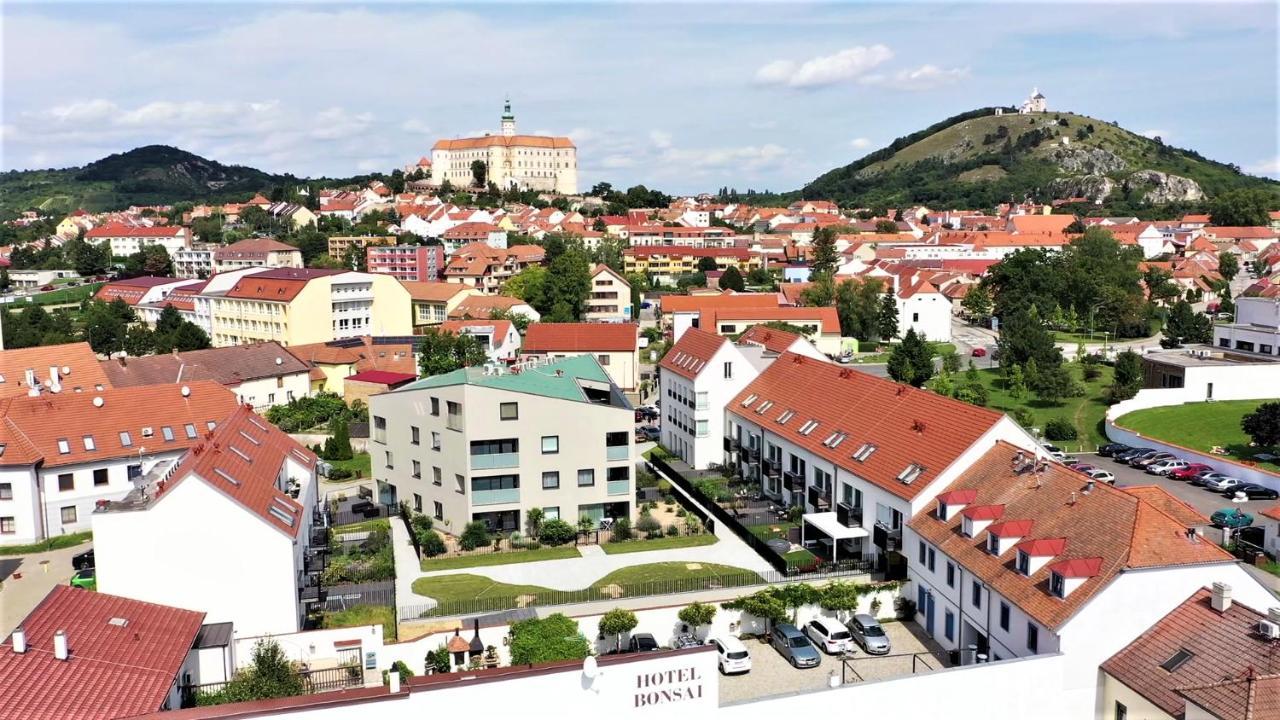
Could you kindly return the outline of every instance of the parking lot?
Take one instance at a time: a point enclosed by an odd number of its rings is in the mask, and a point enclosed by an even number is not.
[[[823,653],[820,665],[814,668],[794,669],[774,648],[757,639],[743,639],[751,655],[752,670],[748,673],[720,678],[720,704],[745,701],[769,696],[826,689],[833,670],[840,677],[842,669],[841,658]],[[925,637],[923,632],[915,623],[885,622],[884,627],[893,648],[888,656],[870,656],[859,648],[854,651],[851,667],[864,681],[879,680],[935,670],[946,666],[946,653],[935,643]]]

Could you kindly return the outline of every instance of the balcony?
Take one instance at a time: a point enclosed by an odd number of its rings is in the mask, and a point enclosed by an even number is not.
[[[628,495],[630,492],[630,479],[622,479],[620,480],[611,480],[607,481],[607,493],[609,496]]]
[[[809,505],[819,511],[829,511],[831,507],[830,498],[827,494],[822,492],[820,487],[815,486],[810,486],[807,494]]]
[[[837,518],[838,522],[846,527],[861,527],[863,516],[862,506],[853,507],[843,503],[839,503],[836,507]]]
[[[757,447],[750,447],[746,449],[746,455],[749,462],[756,463],[760,462],[760,449]]]
[[[516,503],[520,502],[520,495],[519,488],[507,488],[505,489],[479,490],[472,490],[472,505],[477,506]]]
[[[767,458],[763,462],[763,468],[765,476],[775,479],[781,478],[781,466],[780,461]]]
[[[895,529],[891,529],[883,523],[877,521],[873,529],[872,536],[873,544],[877,547],[888,552],[895,552],[900,550],[902,546],[902,532],[901,528]]]
[[[735,452],[740,449],[740,445],[737,439],[730,437],[725,437],[723,440],[723,447],[726,452]]]
[[[519,453],[493,453],[495,454],[470,455],[470,468],[473,470],[487,470],[519,467]]]
[[[788,471],[783,473],[785,486],[789,492],[803,493],[805,489],[805,479],[803,475]]]
[[[616,446],[606,446],[606,460],[610,462],[617,461],[624,461],[630,459],[630,445],[620,445]]]

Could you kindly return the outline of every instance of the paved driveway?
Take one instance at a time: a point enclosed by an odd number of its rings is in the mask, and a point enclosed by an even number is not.
[[[1111,459],[1089,453],[1074,455],[1085,463],[1095,465],[1116,475],[1116,485],[1122,487],[1128,485],[1158,485],[1207,516],[1220,509],[1228,507],[1237,507],[1256,516],[1259,511],[1276,504],[1276,500],[1255,500],[1243,503],[1235,503],[1223,495],[1185,482],[1146,473],[1140,470],[1126,466]]]
[[[56,585],[68,583],[74,572],[71,563],[72,557],[91,548],[91,543],[84,543],[74,547],[24,556],[0,557],[0,637],[7,636]]]

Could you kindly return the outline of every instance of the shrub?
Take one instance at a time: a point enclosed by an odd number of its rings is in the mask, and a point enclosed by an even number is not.
[[[621,518],[614,523],[611,538],[611,542],[617,542],[626,541],[632,539],[632,533],[630,521],[626,518]]]
[[[431,517],[423,514],[415,514],[411,520],[411,527],[416,534],[422,534],[428,531],[432,530],[434,522]]]
[[[451,658],[450,654],[445,646],[441,645],[436,650],[430,651],[426,654],[424,662],[424,667],[427,672],[442,673],[448,673],[451,669]]]
[[[676,525],[672,524],[667,526],[665,532],[668,537],[675,537],[679,535],[679,530]]]
[[[477,521],[473,521],[466,525],[459,541],[460,547],[464,550],[470,551],[487,545],[491,542],[487,527],[483,522]]]
[[[1025,408],[1020,407],[1014,409],[1011,414],[1012,419],[1024,428],[1030,428],[1034,426],[1034,416],[1030,411]]]
[[[683,507],[678,507],[675,513],[677,517],[685,517],[688,511]]]
[[[443,540],[438,533],[433,530],[428,530],[418,537],[420,546],[424,555],[428,557],[435,557],[443,554],[447,552],[447,548]]]
[[[332,467],[327,476],[329,479],[334,481],[348,479],[354,476],[354,472],[349,469],[338,467]]]
[[[563,545],[574,540],[577,534],[576,529],[564,520],[558,519],[543,521],[539,535],[539,540],[543,543],[550,546],[558,546]]]
[[[390,671],[398,673],[402,683],[416,674],[402,661],[398,660],[392,663]],[[387,670],[383,672],[385,682],[388,674]]]
[[[1078,431],[1070,421],[1065,418],[1053,418],[1046,423],[1044,431],[1045,437],[1050,440],[1063,441],[1076,440],[1078,436]]]
[[[635,531],[648,535],[656,531],[661,533],[661,523],[648,514],[642,514],[635,524]]]
[[[577,622],[557,612],[545,618],[534,618],[515,622],[511,626],[511,662],[512,666],[547,663],[564,660],[581,660],[591,653],[588,642],[579,630]]]
[[[1101,367],[1093,363],[1086,363],[1083,367],[1083,379],[1090,382],[1095,381],[1102,375]]]

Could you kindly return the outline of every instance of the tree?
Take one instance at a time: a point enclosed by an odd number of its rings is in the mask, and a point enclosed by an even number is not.
[[[354,455],[350,440],[348,423],[345,417],[339,416],[330,421],[330,427],[331,435],[326,439],[323,450],[323,457],[328,460],[350,460]]]
[[[604,634],[615,636],[615,649],[621,651],[622,634],[631,632],[638,624],[638,620],[634,612],[620,608],[615,608],[604,613],[599,622],[599,631]]]
[[[1213,333],[1212,322],[1209,317],[1201,313],[1195,312],[1187,301],[1183,300],[1174,304],[1166,321],[1164,332],[1165,337],[1161,344],[1170,347],[1177,347],[1184,343],[1202,343],[1211,342]]]
[[[775,281],[773,275],[766,269],[762,267],[757,267],[748,272],[747,278],[747,282],[754,286],[761,286],[772,287]]]
[[[811,284],[800,292],[800,300],[803,305],[813,307],[822,307],[834,304],[835,296],[835,285],[832,275],[824,273],[811,274]]]
[[[459,539],[459,546],[464,550],[468,551],[487,546],[490,541],[490,537],[487,525],[482,521],[473,521],[466,524],[462,534]]]
[[[961,303],[962,308],[973,320],[984,320],[990,317],[993,309],[991,291],[985,284],[980,283],[970,286]]]
[[[1084,387],[1074,380],[1066,366],[1059,365],[1042,369],[1037,372],[1033,383],[1033,387],[1040,401],[1050,404],[1058,404],[1063,397],[1077,397],[1084,394]]]
[[[816,229],[813,234],[812,253],[810,263],[811,273],[833,274],[836,269],[838,258],[835,246],[836,233],[834,228],[828,226]]]
[[[699,628],[711,624],[717,612],[717,608],[713,605],[699,602],[695,602],[679,610],[678,617],[680,621],[692,627],[696,637]]]
[[[576,622],[560,613],[555,613],[544,618],[532,618],[511,623],[511,662],[513,666],[542,664],[567,660],[582,660],[590,654],[589,642],[581,633]]]
[[[1145,272],[1143,280],[1147,287],[1149,298],[1154,302],[1159,303],[1177,298],[1181,293],[1181,289],[1172,281],[1172,275],[1169,271],[1156,267],[1152,267]]]
[[[175,349],[181,352],[205,349],[212,347],[210,339],[203,329],[191,322],[184,320],[180,326],[171,334],[157,338],[157,352],[167,352]]]
[[[132,308],[117,298],[110,303],[95,300],[88,303],[82,314],[83,322],[83,337],[95,352],[101,354],[110,354],[124,349],[126,332],[129,324],[137,320]]]
[[[164,246],[157,244],[145,245],[139,252],[130,255],[126,258],[125,267],[123,273],[126,277],[149,276],[172,276],[174,272],[172,260]]]
[[[274,639],[267,638],[255,642],[249,666],[237,672],[221,691],[197,696],[197,705],[208,705],[296,696],[305,692],[304,682],[291,661],[280,646]]]
[[[544,290],[547,309],[543,320],[549,322],[573,322],[581,319],[583,308],[591,287],[590,265],[587,256],[580,248],[571,247],[566,250],[550,264]]]
[[[0,267],[0,292],[6,292],[12,287],[12,282],[9,274],[8,267]]]
[[[879,280],[856,278],[842,281],[835,287],[834,302],[841,325],[841,335],[856,338],[860,341],[868,341],[880,336],[878,328],[881,305],[881,294],[883,286]]]
[[[1252,412],[1242,417],[1241,426],[1244,432],[1249,435],[1253,442],[1260,447],[1268,447],[1280,444],[1280,401],[1263,402]]]
[[[998,344],[1000,365],[1025,365],[1030,360],[1035,359],[1038,365],[1045,367],[1060,365],[1062,360],[1060,350],[1056,347],[1052,333],[1042,323],[1034,307],[1029,311],[1020,311],[1005,319],[1000,328]]]
[[[472,162],[470,166],[473,182],[476,187],[483,187],[486,185],[487,171],[487,162],[477,159]]]
[[[458,334],[442,331],[436,328],[427,328],[419,344],[420,366],[423,376],[427,377],[447,373],[461,368],[482,365],[487,361],[487,355],[477,339],[469,334]]]
[[[1021,400],[1026,394],[1027,390],[1025,376],[1021,365],[1015,365],[1006,366],[1005,376],[1005,387],[1010,397],[1016,400]]]
[[[1136,395],[1143,382],[1142,361],[1140,356],[1131,350],[1125,350],[1117,355],[1115,363],[1115,370],[1113,382],[1110,388],[1109,393],[1112,402],[1118,402],[1129,399]]]
[[[740,292],[745,289],[745,282],[739,270],[735,266],[730,266],[724,272],[719,281],[719,286],[721,290],[732,290]]]
[[[875,229],[876,232],[882,234],[895,234],[899,232],[899,229],[896,223],[891,220],[881,220],[876,222]]]
[[[907,332],[900,343],[894,347],[887,364],[889,376],[895,381],[909,384],[915,387],[921,387],[934,375],[933,352],[932,347],[911,328]]]
[[[1230,283],[1238,273],[1240,268],[1238,255],[1224,250],[1217,254],[1218,264],[1219,262],[1218,273]]]
[[[500,291],[502,295],[519,298],[540,312],[545,311],[545,293],[547,278],[547,268],[537,265],[532,265],[524,269],[515,275],[507,279]]]
[[[1213,225],[1223,226],[1266,226],[1269,221],[1269,211],[1276,200],[1268,193],[1260,189],[1237,189],[1220,194],[1211,202],[1209,215]]]
[[[721,603],[722,608],[732,610],[738,610],[744,614],[753,616],[765,621],[770,626],[776,623],[783,623],[789,621],[789,615],[787,608],[774,592],[775,588],[769,588],[749,595],[743,596],[728,602]]]
[[[890,339],[896,336],[898,332],[899,318],[897,303],[893,293],[889,292],[882,295],[876,321],[876,326],[878,334],[881,339]]]
[[[836,613],[838,618],[843,614],[853,613],[857,611],[861,594],[856,584],[838,580],[830,583],[822,589],[819,604],[824,610]]]
[[[90,277],[104,273],[110,265],[112,260],[108,242],[90,243],[81,238],[77,238],[64,245],[64,254],[74,270],[83,277]]]
[[[711,272],[717,270],[717,265],[713,257],[705,256],[699,259],[696,267],[699,272]]]
[[[155,331],[159,334],[169,334],[174,332],[180,327],[184,320],[178,310],[172,305],[166,305],[160,314],[155,324]]]

